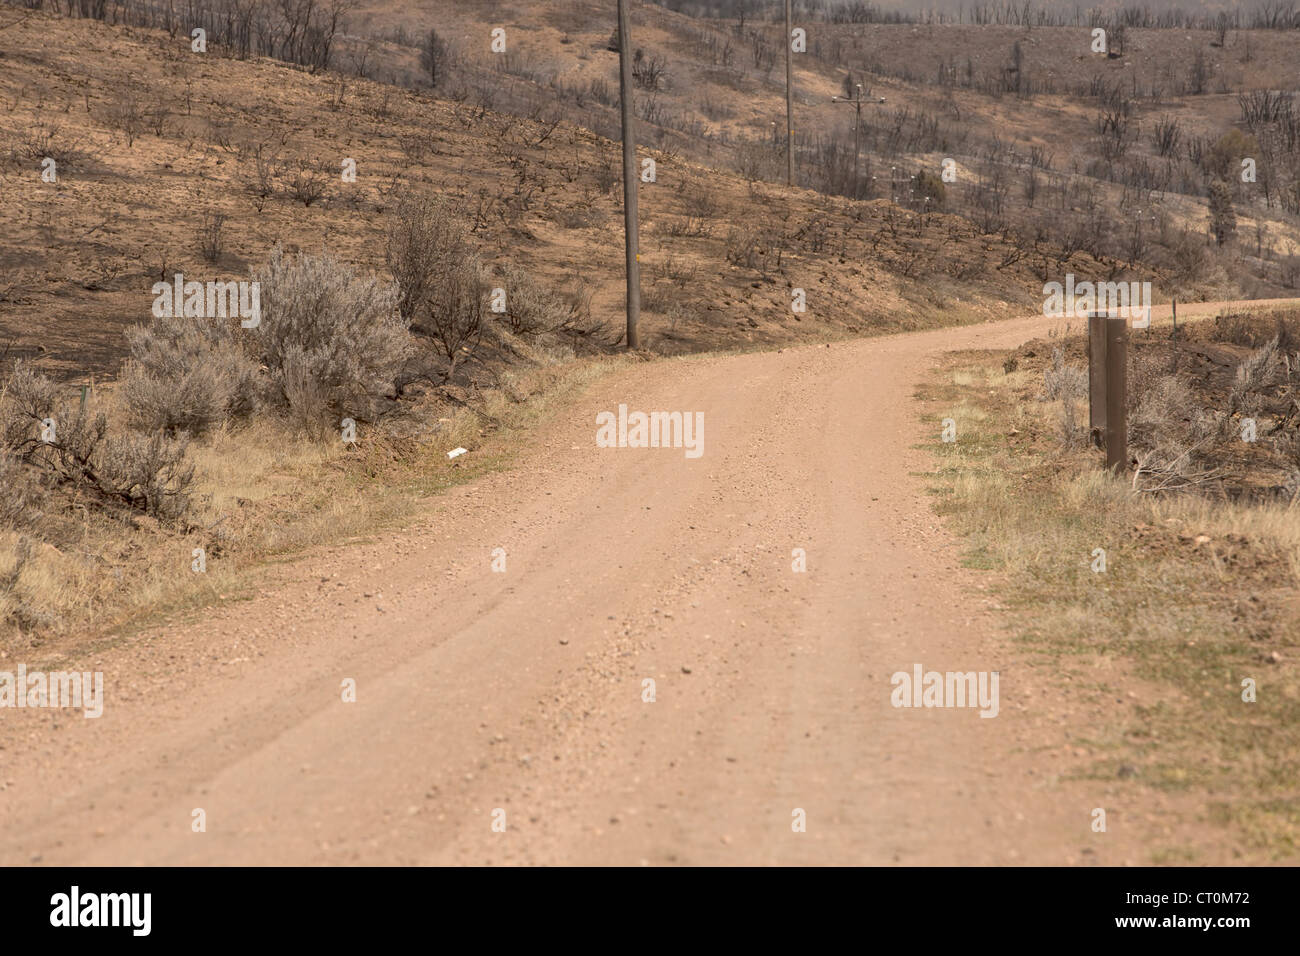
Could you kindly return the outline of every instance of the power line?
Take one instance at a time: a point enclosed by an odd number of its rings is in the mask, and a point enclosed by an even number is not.
[[[792,80],[792,48],[793,44],[792,29],[792,0],[785,0],[784,8],[785,16],[785,50],[787,115],[786,116],[786,148],[787,186],[791,186],[793,182],[793,103]]]
[[[618,0],[618,14],[624,193],[626,298],[627,319],[626,332],[627,349],[638,348],[638,326],[640,308],[638,235],[638,191],[635,148],[633,99],[632,95],[633,81],[630,32],[629,0]]]

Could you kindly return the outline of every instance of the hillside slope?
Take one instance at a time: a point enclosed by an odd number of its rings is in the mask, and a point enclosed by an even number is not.
[[[332,252],[363,271],[384,272],[382,239],[394,196],[409,186],[452,196],[473,222],[475,237],[489,260],[526,266],[557,286],[584,282],[607,345],[618,341],[622,324],[620,174],[617,144],[562,122],[524,119],[351,77],[307,72],[270,60],[241,61],[193,53],[182,37],[36,14],[0,33],[0,99],[8,108],[0,124],[5,185],[0,214],[10,226],[0,236],[0,333],[11,357],[35,357],[64,376],[111,375],[121,355],[124,328],[147,318],[152,284],[177,272],[202,280],[241,275],[265,261],[274,245]],[[1048,263],[1082,272],[1112,271],[1080,252],[1065,256],[1048,244],[985,234],[959,218],[909,213],[884,201],[861,203],[760,184],[662,152],[645,152],[657,160],[657,182],[641,186],[645,344],[661,353],[793,341],[806,337],[948,323],[1033,307]],[[791,312],[791,289],[807,289],[808,313]],[[220,239],[209,260],[200,250],[219,217]],[[44,158],[57,161],[57,183],[41,181]],[[356,161],[356,183],[342,182],[342,163]]]

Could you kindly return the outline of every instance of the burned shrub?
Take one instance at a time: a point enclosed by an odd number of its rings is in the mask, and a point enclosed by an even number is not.
[[[185,463],[186,439],[176,440],[162,433],[117,437],[109,436],[107,417],[59,401],[56,386],[48,379],[19,363],[0,394],[0,430],[4,443],[3,449],[14,461],[33,470],[45,484],[86,493],[103,505],[119,505],[167,520],[177,519],[187,510],[194,469]]]
[[[503,267],[502,287],[505,292],[505,310],[500,317],[516,335],[533,335],[561,330],[574,318],[577,308],[573,299],[554,289],[540,284],[529,272],[511,262]]]
[[[397,310],[413,331],[431,341],[438,354],[447,362],[445,378],[450,380],[459,362],[471,354],[481,339],[486,287],[479,255],[469,243],[467,225],[446,199],[425,195],[408,195],[399,202],[389,229],[386,258],[398,289]]]

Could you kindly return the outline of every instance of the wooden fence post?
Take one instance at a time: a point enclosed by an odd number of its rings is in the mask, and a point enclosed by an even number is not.
[[[1177,301],[1175,297],[1172,301],[1173,331],[1172,335],[1173,349],[1173,354],[1171,371],[1177,373],[1178,361],[1177,322]]]
[[[1106,418],[1105,431],[1106,467],[1110,471],[1117,474],[1126,469],[1128,464],[1127,441],[1127,407],[1128,321],[1124,317],[1115,318],[1105,318],[1105,396]]]
[[[1106,425],[1106,326],[1107,316],[1103,313],[1091,312],[1088,316],[1089,401],[1089,419],[1090,439],[1097,448],[1103,448]]]

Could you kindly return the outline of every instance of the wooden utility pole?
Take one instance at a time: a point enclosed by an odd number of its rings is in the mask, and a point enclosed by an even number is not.
[[[793,182],[793,103],[792,80],[792,0],[785,0],[785,60],[786,72],[787,128],[786,149],[787,171],[787,186],[791,186]]]
[[[1128,323],[1126,318],[1105,318],[1106,328],[1106,349],[1105,358],[1106,380],[1106,420],[1105,424],[1106,444],[1106,469],[1117,474],[1125,470],[1128,464],[1127,443],[1127,408]]]
[[[637,327],[640,309],[638,235],[638,184],[635,152],[632,61],[630,31],[629,0],[618,0],[618,15],[624,187],[627,326],[626,331],[627,349],[638,348]]]

